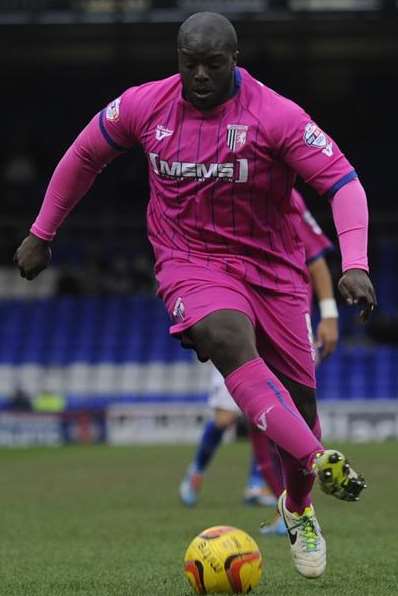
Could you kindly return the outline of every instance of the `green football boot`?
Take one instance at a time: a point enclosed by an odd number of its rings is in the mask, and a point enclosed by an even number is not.
[[[367,487],[364,477],[355,472],[344,455],[338,451],[333,449],[329,449],[316,455],[313,464],[313,470],[319,481],[321,489],[324,493],[334,496],[339,499],[349,501],[358,501],[360,493]]]

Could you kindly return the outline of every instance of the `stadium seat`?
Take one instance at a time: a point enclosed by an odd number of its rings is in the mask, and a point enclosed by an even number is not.
[[[207,373],[205,368],[197,363],[196,355],[190,350],[184,350],[177,341],[169,335],[169,318],[161,302],[155,298],[143,296],[128,297],[94,297],[40,298],[32,300],[0,300],[0,365],[1,369],[0,396],[12,391],[15,379],[22,375],[28,383],[38,385],[46,375],[53,375],[69,394],[97,396],[106,394],[108,399],[121,399],[129,395],[185,395],[188,391],[206,393]],[[345,330],[351,329],[350,344],[342,340],[334,354],[317,369],[319,399],[398,399],[398,348],[386,345],[375,346],[367,345],[361,335],[363,327],[358,330],[351,309],[342,307],[340,323]]]

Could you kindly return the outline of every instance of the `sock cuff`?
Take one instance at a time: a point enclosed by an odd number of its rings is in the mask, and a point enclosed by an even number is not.
[[[225,384],[229,390],[235,387],[240,380],[241,375],[242,371],[245,372],[257,367],[260,365],[264,367],[266,366],[262,358],[259,356],[255,358],[246,362],[242,365],[230,373],[225,377]]]

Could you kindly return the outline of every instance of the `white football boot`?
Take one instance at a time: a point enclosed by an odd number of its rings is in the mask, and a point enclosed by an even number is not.
[[[306,578],[316,578],[322,575],[326,568],[326,544],[321,532],[319,524],[315,514],[313,506],[307,507],[302,515],[288,511],[286,507],[286,491],[279,497],[278,504],[278,509],[285,524],[290,542],[291,552],[294,564],[298,572]]]

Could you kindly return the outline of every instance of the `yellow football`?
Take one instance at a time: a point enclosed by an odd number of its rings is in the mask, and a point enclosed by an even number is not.
[[[260,583],[262,572],[262,555],[256,543],[245,531],[229,526],[216,526],[205,530],[195,537],[188,547],[185,554],[185,575],[196,593],[200,594],[233,593],[247,593]]]

